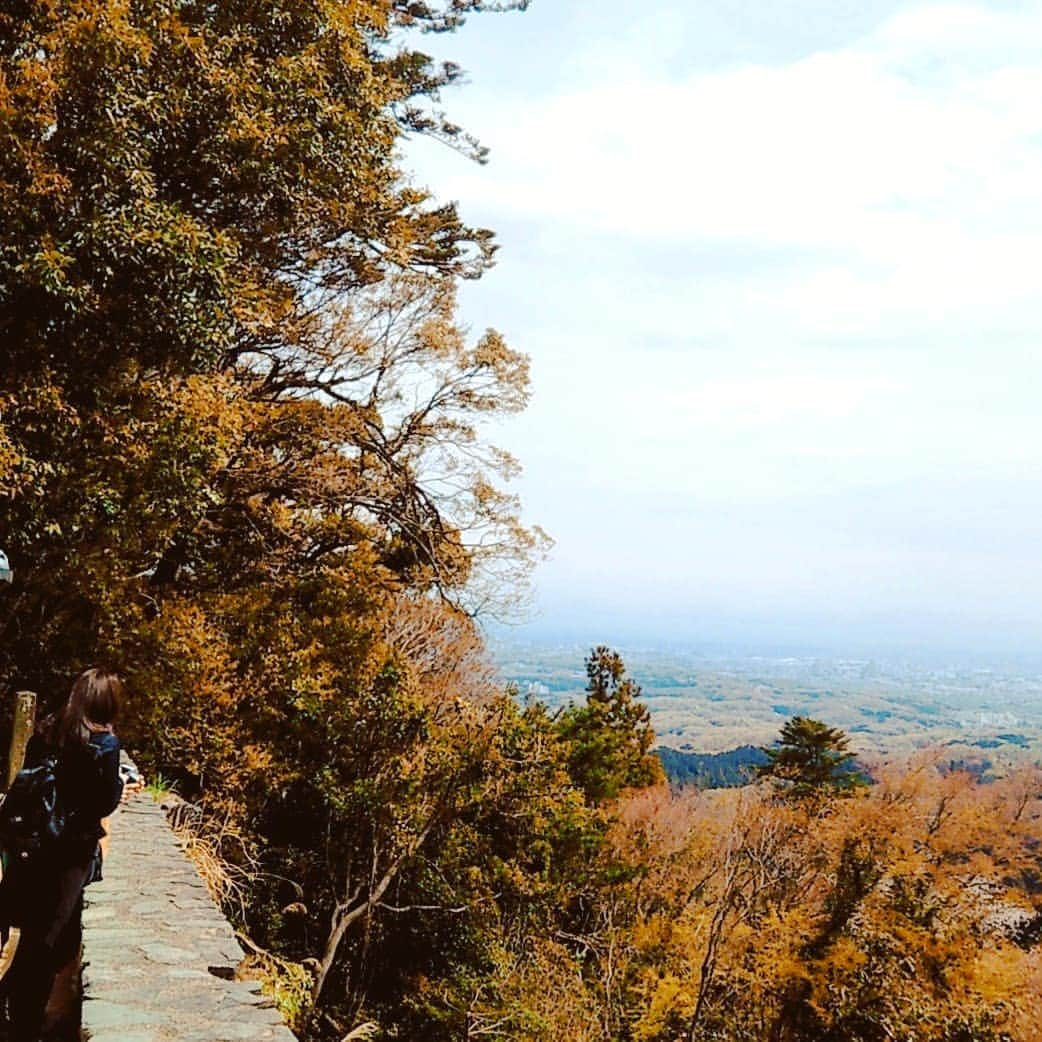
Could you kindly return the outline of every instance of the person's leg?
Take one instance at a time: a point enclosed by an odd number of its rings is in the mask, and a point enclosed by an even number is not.
[[[56,971],[46,1004],[43,1024],[45,1037],[78,1038],[81,960],[83,894],[81,889],[73,910],[52,949],[53,963]]]
[[[49,866],[43,866],[39,872],[23,871],[18,863],[9,867],[3,883],[7,923],[18,928],[20,934],[13,959],[0,985],[0,994],[7,1002],[11,1042],[35,1042],[39,1035],[48,992],[51,986],[47,948],[44,938],[56,903],[56,876]]]
[[[88,862],[61,867],[57,877],[57,898],[44,937],[46,944],[61,956],[68,953],[59,951],[64,945],[67,949],[71,946],[78,944],[82,911],[84,889],[90,866]]]
[[[87,869],[85,865],[58,866],[44,892],[50,900],[41,901],[30,921],[26,922],[12,968],[5,983],[4,991],[8,998],[8,1007],[14,1042],[36,1042],[42,1032],[47,1005],[58,971],[72,948],[78,945],[83,889]]]
[[[13,1042],[37,1042],[42,1031],[46,1003],[54,982],[55,970],[52,952],[39,935],[22,934],[13,965],[4,983],[4,990],[8,999],[8,1010]]]

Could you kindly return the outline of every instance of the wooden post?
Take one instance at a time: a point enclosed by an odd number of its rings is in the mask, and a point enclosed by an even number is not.
[[[34,692],[23,691],[16,694],[16,699],[9,754],[5,792],[9,789],[16,775],[23,765],[28,744],[34,729],[37,704],[37,696]],[[10,970],[20,942],[20,929],[12,928],[0,952],[0,982]],[[7,865],[0,863],[0,877]]]
[[[23,765],[28,744],[34,730],[37,701],[36,693],[27,691],[17,692],[8,763],[8,767],[5,790],[9,789],[16,775]]]

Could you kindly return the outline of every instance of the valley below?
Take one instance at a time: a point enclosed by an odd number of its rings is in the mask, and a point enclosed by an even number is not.
[[[683,753],[724,753],[745,746],[770,745],[784,721],[796,715],[815,717],[847,732],[852,750],[865,764],[883,763],[927,749],[983,772],[1042,758],[1042,674],[1027,667],[903,663],[868,658],[778,657],[699,652],[686,650],[619,647],[631,674],[643,687],[643,698],[651,713],[659,747]],[[537,698],[555,707],[583,699],[586,680],[582,662],[589,649],[583,646],[499,643],[493,647],[501,672],[522,697]]]

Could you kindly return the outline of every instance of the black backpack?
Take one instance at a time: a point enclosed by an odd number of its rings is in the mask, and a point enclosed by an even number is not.
[[[66,816],[58,798],[57,759],[53,756],[46,756],[37,764],[19,771],[0,806],[0,846],[7,862],[27,863],[56,844],[61,838],[65,828]]]

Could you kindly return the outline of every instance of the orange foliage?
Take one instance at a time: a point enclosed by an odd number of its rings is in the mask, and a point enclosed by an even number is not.
[[[652,1042],[753,1040],[803,1042],[1035,1040],[1040,1009],[1039,900],[1035,883],[1042,827],[1037,768],[1017,772],[992,785],[981,785],[965,772],[943,773],[927,757],[900,769],[893,768],[864,794],[801,805],[779,799],[766,787],[700,793],[648,790],[623,800],[610,838],[613,859],[629,867],[624,880],[601,887],[583,933],[558,939],[563,950],[583,955],[583,978],[605,1025],[597,1039]]]

